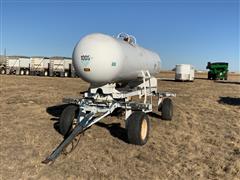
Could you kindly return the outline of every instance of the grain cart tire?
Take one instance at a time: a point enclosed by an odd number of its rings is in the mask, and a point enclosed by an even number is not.
[[[24,75],[24,71],[25,70],[21,69],[19,74],[22,75]]]
[[[210,72],[208,72],[208,79],[211,80],[212,78],[212,76]]]
[[[74,125],[74,121],[77,115],[78,111],[78,107],[75,105],[68,105],[63,111],[60,117],[59,126],[59,131],[63,136],[67,136],[71,131],[72,130]]]
[[[228,75],[226,74],[224,78],[224,80],[227,80],[228,79]]]
[[[167,120],[172,120],[173,114],[173,104],[172,99],[168,98],[164,98],[161,106],[162,115],[162,119]]]
[[[129,116],[126,123],[128,124],[126,125],[128,138],[129,143],[137,145],[145,145],[148,139],[150,128],[150,123],[148,117],[144,112],[140,111],[135,111]]]
[[[29,73],[30,73],[28,69],[26,70],[25,71],[25,75],[29,75]]]

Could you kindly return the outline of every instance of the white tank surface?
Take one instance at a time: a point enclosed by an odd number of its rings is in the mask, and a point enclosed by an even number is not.
[[[73,52],[73,64],[76,71],[79,76],[84,80],[92,84],[101,84],[101,85],[113,82],[121,82],[128,81],[136,79],[142,75],[141,71],[148,71],[152,75],[159,73],[160,69],[160,58],[158,54],[149,50],[143,48],[137,45],[135,37],[132,36],[125,33],[120,33],[117,38],[107,35],[99,33],[95,33],[86,36],[81,39],[77,44]]]
[[[176,64],[175,75],[175,80],[182,81],[193,81],[194,79],[194,69],[192,65],[188,64],[178,64],[177,66]]]

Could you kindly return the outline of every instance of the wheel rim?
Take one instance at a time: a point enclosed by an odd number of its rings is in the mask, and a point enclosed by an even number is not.
[[[143,119],[141,126],[141,139],[144,140],[145,139],[147,135],[147,131],[148,127],[146,119]]]

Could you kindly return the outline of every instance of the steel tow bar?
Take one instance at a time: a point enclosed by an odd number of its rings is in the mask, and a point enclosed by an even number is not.
[[[75,137],[76,136],[84,130],[84,129],[80,124],[78,125],[77,125],[69,136],[61,142],[57,148],[44,160],[43,159],[42,163],[47,164],[54,161],[61,153],[66,146],[67,148],[67,145],[71,143],[71,142]]]
[[[66,147],[71,143],[76,136],[85,130],[88,126],[84,126],[80,123],[78,123],[78,124],[73,130],[70,135],[61,142],[58,146],[46,159],[42,161],[42,163],[47,164],[54,161],[61,153],[64,149]],[[93,113],[90,113],[86,115],[82,121],[84,122],[85,121],[91,119],[91,118],[93,115]]]

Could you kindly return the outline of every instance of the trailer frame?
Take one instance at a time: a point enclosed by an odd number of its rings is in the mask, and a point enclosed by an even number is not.
[[[153,111],[153,101],[152,97],[157,95],[158,99],[157,107],[161,106],[165,98],[174,97],[177,95],[169,92],[157,92],[157,79],[151,76],[148,71],[142,71],[142,77],[141,75],[142,82],[133,88],[131,87],[117,88],[115,83],[109,84],[99,87],[90,87],[88,91],[82,93],[84,97],[80,98],[64,98],[63,103],[70,105],[76,105],[78,108],[77,120],[77,124],[70,134],[66,138],[65,136],[63,140],[54,150],[42,163],[47,164],[54,161],[64,150],[78,134],[82,133],[91,126],[101,120],[105,117],[111,114],[118,108],[125,110],[125,124],[133,112],[139,112],[148,113]],[[143,97],[143,102],[137,102],[132,100],[132,96],[139,96],[139,100]]]

